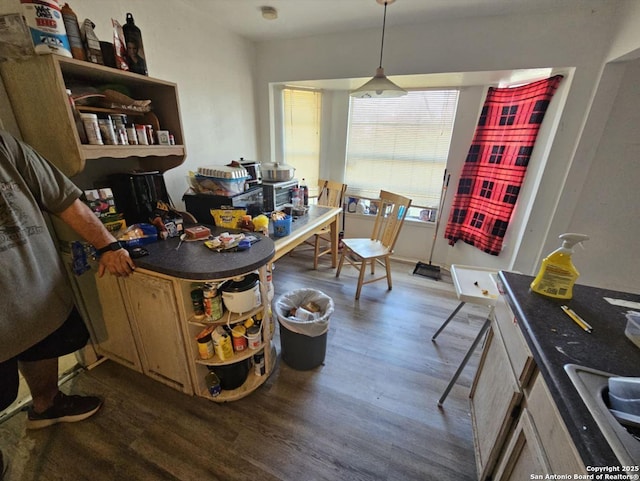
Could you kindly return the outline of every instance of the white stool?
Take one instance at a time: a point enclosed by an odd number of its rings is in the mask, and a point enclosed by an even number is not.
[[[494,278],[497,274],[497,270],[479,267],[465,266],[453,264],[451,268],[451,274],[458,298],[461,302],[431,338],[434,342],[437,337],[467,302],[490,307],[488,315],[476,337],[442,395],[438,401],[438,407],[442,407],[444,401],[485,333],[490,325],[491,318],[499,293]]]

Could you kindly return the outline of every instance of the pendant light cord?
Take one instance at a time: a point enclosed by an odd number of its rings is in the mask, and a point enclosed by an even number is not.
[[[385,31],[386,19],[387,1],[385,1],[384,4],[383,28],[382,30],[381,49],[380,57],[379,68],[382,68],[383,48],[384,48],[384,37]]]

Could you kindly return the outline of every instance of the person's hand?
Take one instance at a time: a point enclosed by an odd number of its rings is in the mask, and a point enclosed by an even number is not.
[[[134,271],[135,265],[128,252],[125,248],[114,251],[107,251],[100,256],[98,272],[98,276],[102,277],[107,270],[111,274],[120,277],[127,277]]]

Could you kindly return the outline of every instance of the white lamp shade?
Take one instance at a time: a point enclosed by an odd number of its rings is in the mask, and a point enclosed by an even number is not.
[[[357,89],[350,92],[350,96],[361,98],[387,98],[398,97],[406,95],[407,91],[398,86],[388,79],[384,74],[384,69],[380,67],[376,69],[376,75],[370,80]]]

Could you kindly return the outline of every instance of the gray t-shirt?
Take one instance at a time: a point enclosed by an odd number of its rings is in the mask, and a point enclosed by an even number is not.
[[[73,306],[73,295],[58,252],[46,224],[42,211],[55,214],[63,211],[81,196],[81,191],[66,177],[31,148],[0,129],[0,363],[24,351],[50,334],[64,323]]]

